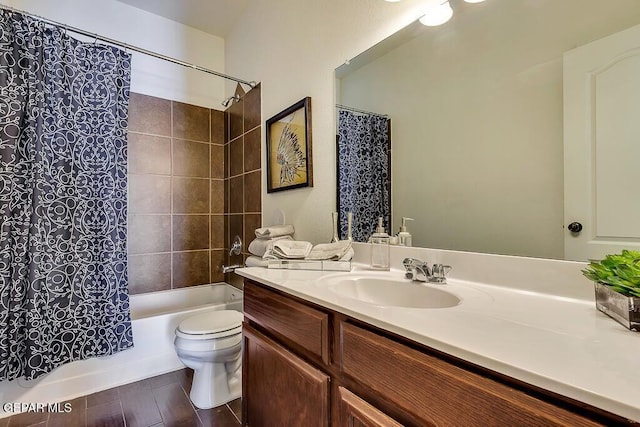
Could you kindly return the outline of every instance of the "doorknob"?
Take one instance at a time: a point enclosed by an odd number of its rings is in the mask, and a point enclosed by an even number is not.
[[[582,229],[583,227],[581,223],[577,222],[573,222],[568,225],[568,230],[573,233],[579,233]]]

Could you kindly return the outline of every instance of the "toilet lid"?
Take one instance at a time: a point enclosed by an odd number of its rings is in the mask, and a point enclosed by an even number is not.
[[[181,322],[178,327],[178,331],[190,335],[206,335],[215,334],[219,336],[226,332],[230,334],[238,333],[241,329],[243,314],[234,310],[222,310],[202,314],[190,317]]]

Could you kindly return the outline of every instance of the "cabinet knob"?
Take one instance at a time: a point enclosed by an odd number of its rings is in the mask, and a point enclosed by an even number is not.
[[[573,222],[568,225],[568,230],[573,233],[579,233],[583,228],[582,224],[578,222]]]

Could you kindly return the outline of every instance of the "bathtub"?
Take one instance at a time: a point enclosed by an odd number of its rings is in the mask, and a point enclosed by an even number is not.
[[[242,311],[242,291],[225,283],[219,283],[131,296],[131,313],[134,342],[134,347],[114,355],[73,362],[58,368],[43,377],[33,381],[17,380],[0,382],[0,402],[41,403],[53,403],[71,399],[175,370],[185,367],[176,355],[173,344],[174,330],[182,320],[192,315],[226,309]],[[0,418],[11,415],[0,408]]]

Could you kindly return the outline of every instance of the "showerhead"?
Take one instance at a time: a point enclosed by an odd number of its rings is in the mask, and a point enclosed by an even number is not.
[[[227,107],[234,102],[236,102],[240,100],[240,96],[236,94],[228,98],[227,98],[223,101],[220,103],[225,107]]]

